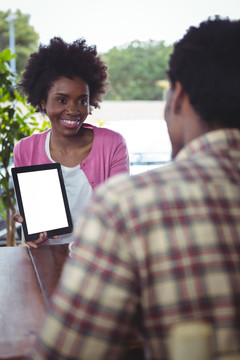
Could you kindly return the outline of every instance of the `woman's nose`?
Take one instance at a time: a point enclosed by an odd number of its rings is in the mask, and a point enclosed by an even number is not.
[[[78,105],[76,103],[70,102],[68,104],[67,111],[68,113],[73,114],[79,114],[80,112],[78,108]]]

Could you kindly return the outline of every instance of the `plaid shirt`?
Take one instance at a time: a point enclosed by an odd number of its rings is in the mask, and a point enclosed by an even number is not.
[[[189,319],[204,319],[211,323],[213,327],[215,356],[240,353],[240,131],[235,129],[215,130],[195,139],[180,151],[176,159],[170,164],[155,170],[135,176],[120,175],[99,187],[85,213],[79,221],[76,232],[76,246],[64,269],[60,283],[52,303],[52,307],[31,358],[38,359],[120,359],[127,346],[136,325],[142,337],[146,358],[152,359],[163,359],[167,358],[166,343],[169,330],[177,322]]]

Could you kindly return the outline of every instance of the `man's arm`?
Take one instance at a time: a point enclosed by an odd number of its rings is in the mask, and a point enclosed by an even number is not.
[[[77,229],[78,236],[72,256],[67,262],[59,285],[53,298],[50,311],[31,357],[33,359],[70,359],[74,358],[83,359],[118,359],[126,349],[129,339],[129,335],[133,330],[133,323],[138,301],[138,283],[136,279],[134,268],[134,261],[129,248],[128,240],[121,228],[121,214],[115,214],[118,210],[116,205],[106,203],[107,199],[97,196],[79,222]]]

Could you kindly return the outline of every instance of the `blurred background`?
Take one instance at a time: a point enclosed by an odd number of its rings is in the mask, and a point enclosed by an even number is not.
[[[181,38],[190,26],[197,26],[200,22],[216,15],[233,19],[240,19],[240,0],[221,1],[217,0],[200,1],[188,0],[147,0],[123,0],[119,1],[107,0],[71,0],[67,1],[59,0],[44,0],[37,2],[30,0],[10,0],[0,3],[0,52],[9,48],[12,54],[16,54],[16,58],[10,60],[9,65],[12,72],[16,74],[17,82],[30,54],[38,48],[39,43],[47,44],[52,37],[59,36],[66,41],[71,42],[83,36],[89,45],[95,44],[98,50],[108,65],[111,88],[105,98],[100,109],[94,110],[92,115],[86,121],[98,126],[102,126],[110,128],[123,134],[127,142],[130,155],[131,174],[136,174],[168,163],[171,159],[171,147],[164,118],[164,109],[168,85],[166,73],[169,58],[175,42]],[[0,221],[0,243],[6,232],[4,221]],[[37,123],[43,123],[46,119],[36,114]],[[2,157],[0,152],[0,167]],[[9,168],[13,165],[10,160]],[[0,183],[0,197],[2,195]]]

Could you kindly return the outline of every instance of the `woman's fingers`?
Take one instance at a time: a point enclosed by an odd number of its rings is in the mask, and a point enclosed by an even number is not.
[[[16,212],[13,216],[14,221],[19,222],[17,223],[22,223],[24,220],[22,216],[21,217],[20,213]]]
[[[37,240],[31,241],[26,242],[27,245],[34,248],[38,248],[38,245],[48,240],[47,232],[42,232]]]
[[[38,247],[37,243],[36,245],[34,241],[27,241],[29,242],[25,242],[27,246],[31,247],[32,248],[38,248]]]

